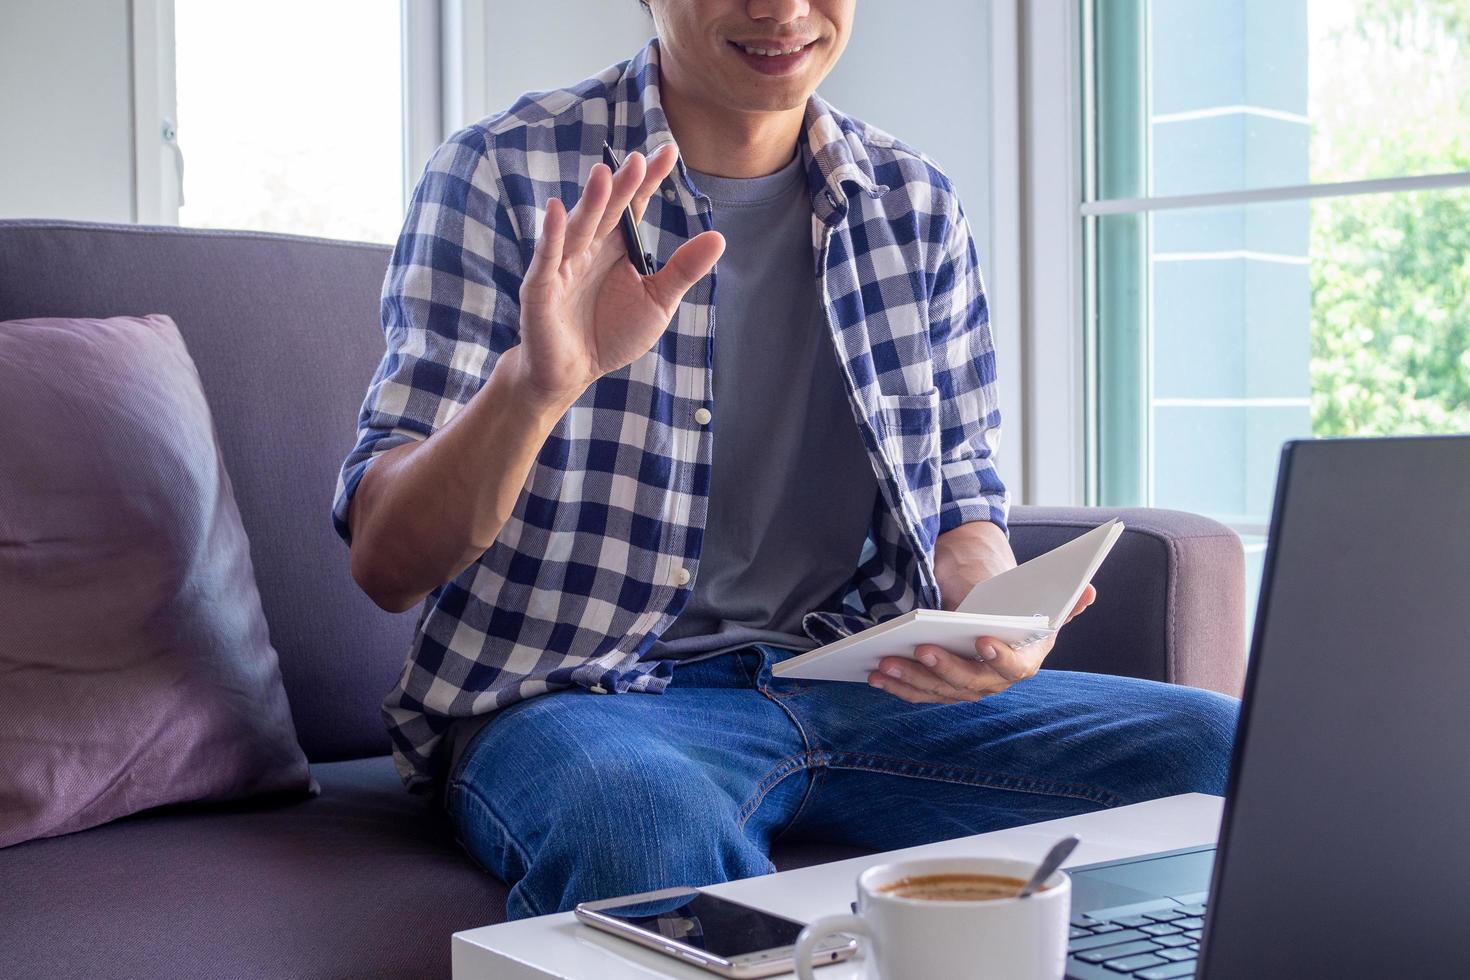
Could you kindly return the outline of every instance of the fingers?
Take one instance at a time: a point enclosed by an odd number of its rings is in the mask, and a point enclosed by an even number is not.
[[[915,647],[913,661],[906,657],[883,657],[878,669],[887,676],[927,693],[954,701],[977,701],[984,696],[1004,691],[1011,683],[981,663],[958,657],[940,646],[924,644]]]
[[[915,658],[939,682],[957,691],[974,696],[967,699],[975,699],[985,694],[997,693],[1009,686],[1009,681],[999,675],[987,664],[954,654],[938,646],[925,644],[915,648]]]
[[[631,205],[636,220],[641,220],[650,199],[673,170],[678,158],[677,150],[674,144],[666,143],[647,158],[644,178],[633,198]]]
[[[923,665],[906,657],[883,657],[877,672],[882,679],[903,683],[904,688],[910,688],[946,702],[957,701],[978,701],[981,692],[957,688],[941,679]]]
[[[1017,650],[994,638],[981,638],[975,642],[983,660],[979,662],[949,652],[940,647],[926,644],[915,647],[915,658],[885,657],[880,663],[880,669],[868,675],[870,685],[915,703],[951,703],[976,701],[988,695],[1004,691],[1016,682],[1034,676],[1046,652],[1044,643],[1034,644]]]
[[[634,152],[626,158],[613,178],[610,195],[593,237],[593,241],[600,241],[611,232],[621,219],[625,210],[641,187],[644,180],[646,165],[642,153]]]
[[[559,269],[562,257],[567,223],[567,213],[564,204],[558,199],[552,198],[547,203],[541,234],[533,252],[533,256],[525,277],[529,281],[535,281],[547,274]]]
[[[599,163],[594,165],[578,202],[569,215],[563,254],[570,256],[577,256],[586,251],[592,242],[607,209],[614,182],[609,169],[606,165]]]
[[[879,672],[874,672],[868,676],[870,686],[894,695],[908,702],[915,703],[950,704],[959,703],[959,699],[936,694]]]
[[[686,292],[712,269],[725,248],[725,240],[718,232],[707,231],[684,243],[671,255],[667,263],[653,275],[643,279],[645,286],[656,301],[670,317]]]
[[[1088,608],[1097,599],[1097,589],[1089,583],[1085,588],[1076,605],[1064,622],[1069,622]]]
[[[638,152],[631,152],[615,174],[604,164],[598,163],[592,167],[580,198],[562,224],[552,222],[552,202],[548,201],[546,222],[543,228],[543,241],[548,237],[548,230],[562,232],[556,242],[547,244],[556,246],[556,262],[543,255],[539,244],[533,256],[532,268],[543,274],[547,268],[559,268],[562,259],[581,255],[612,232],[627,208],[632,208],[636,219],[641,217],[649,200],[676,164],[678,154],[673,144],[664,144],[650,159]],[[656,297],[671,311],[690,286],[709,271],[723,250],[723,238],[717,245],[707,239],[684,256],[680,268],[655,290]]]
[[[977,652],[988,667],[1001,677],[1012,683],[1027,679],[1035,675],[1050,646],[1042,640],[1018,649],[1010,646],[997,638],[983,637],[976,641]]]

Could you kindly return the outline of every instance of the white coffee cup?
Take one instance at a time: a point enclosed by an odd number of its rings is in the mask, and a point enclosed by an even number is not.
[[[839,932],[868,938],[867,954],[880,980],[915,980],[922,977],[955,980],[1058,980],[1064,976],[1070,912],[1070,878],[1060,870],[1046,881],[1044,888],[1025,900],[1011,897],[977,900],[917,899],[885,893],[884,888],[907,878],[960,874],[999,875],[1026,881],[1035,870],[1035,863],[1007,859],[955,857],[904,861],[870,868],[857,877],[857,914],[823,917],[802,930],[796,946],[797,975],[803,980],[816,980],[811,965],[814,949],[823,938]]]

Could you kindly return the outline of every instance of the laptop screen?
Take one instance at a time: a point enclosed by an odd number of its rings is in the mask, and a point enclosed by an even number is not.
[[[1470,436],[1294,442],[1283,453],[1246,693],[1206,927],[1202,974],[1207,977],[1348,976],[1466,976],[1470,956],[1462,942],[1470,872],[1470,707]]]

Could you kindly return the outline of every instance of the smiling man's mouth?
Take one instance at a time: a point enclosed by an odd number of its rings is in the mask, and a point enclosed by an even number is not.
[[[802,70],[819,39],[804,42],[790,39],[766,38],[757,38],[743,41],[726,41],[749,68],[760,74],[768,76],[787,76]]]
[[[735,41],[729,41],[731,45],[749,54],[764,57],[781,57],[795,54],[810,46],[814,41],[781,44],[770,42],[747,43]]]

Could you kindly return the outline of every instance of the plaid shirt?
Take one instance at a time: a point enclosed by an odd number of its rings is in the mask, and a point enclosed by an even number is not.
[[[593,384],[558,423],[538,455],[509,521],[479,560],[428,597],[402,675],[383,705],[400,774],[413,789],[433,782],[436,748],[454,718],[487,713],[547,691],[578,686],[597,692],[661,692],[672,677],[669,663],[639,659],[681,611],[698,583],[718,409],[711,395],[718,268],[687,293],[672,323],[650,352]],[[881,488],[867,541],[850,582],[804,619],[803,629],[825,643],[919,606],[941,606],[932,558],[937,535],[969,521],[1005,522],[1009,497],[992,464],[1000,424],[988,312],[970,230],[950,181],[929,160],[880,131],[841,114],[814,95],[807,106],[800,144],[810,193],[814,273],[854,414]],[[620,153],[651,151],[673,139],[659,101],[658,43],[650,41],[636,57],[566,90],[527,94],[506,111],[457,133],[434,153],[416,189],[386,277],[381,307],[387,349],[361,408],[358,441],[342,467],[334,508],[335,525],[345,539],[348,503],[374,456],[435,433],[481,388],[500,355],[518,342],[518,291],[550,196],[574,204],[605,139]],[[660,264],[684,241],[715,225],[710,202],[691,183],[681,163],[643,216],[643,240]],[[699,407],[714,413],[710,424],[695,421]]]

